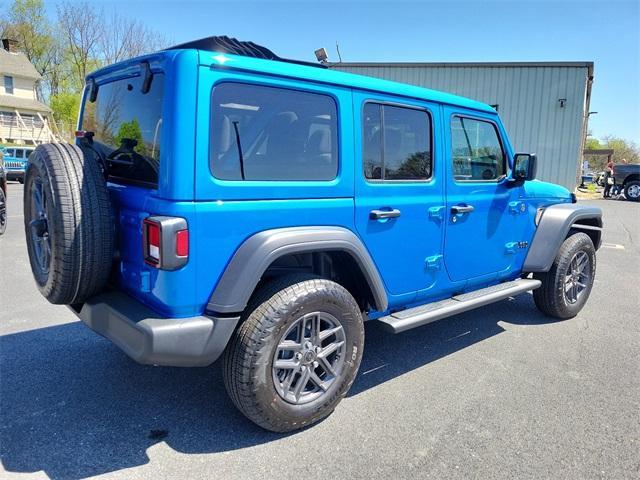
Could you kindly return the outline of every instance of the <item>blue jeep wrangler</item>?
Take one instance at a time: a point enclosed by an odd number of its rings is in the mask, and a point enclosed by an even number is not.
[[[19,183],[23,183],[26,169],[28,162],[29,156],[34,149],[34,147],[7,147],[4,152],[5,158],[5,167],[8,181],[18,181]]]
[[[87,76],[77,143],[40,145],[31,156],[24,189],[25,228],[32,271],[40,291],[51,303],[68,305],[88,326],[112,341],[138,363],[175,366],[207,366],[223,356],[224,381],[232,401],[252,422],[272,431],[290,431],[316,422],[330,414],[352,385],[362,358],[365,320],[376,321],[393,334],[531,290],[538,309],[561,320],[575,316],[584,306],[593,285],[602,225],[600,209],[578,205],[567,189],[535,180],[536,156],[514,152],[496,111],[481,102],[412,86],[343,73],[312,64],[280,58],[264,47],[224,37],[211,37],[103,68]]]

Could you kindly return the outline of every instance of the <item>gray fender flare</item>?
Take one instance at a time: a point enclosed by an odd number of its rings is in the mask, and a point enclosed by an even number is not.
[[[221,313],[235,313],[243,311],[261,277],[272,262],[280,257],[289,254],[318,251],[343,251],[352,256],[360,268],[372,292],[377,311],[387,310],[388,301],[383,282],[371,257],[359,238],[351,231],[345,228],[324,226],[309,226],[272,229],[257,233],[246,239],[234,254],[222,275],[208,302],[207,311]]]
[[[600,208],[575,204],[556,204],[545,208],[534,236],[523,266],[523,272],[545,272],[550,269],[560,247],[572,228],[582,230],[598,240],[593,243],[596,249],[600,248],[602,224],[602,212]]]

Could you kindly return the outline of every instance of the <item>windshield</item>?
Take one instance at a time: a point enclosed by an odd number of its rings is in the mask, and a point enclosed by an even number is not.
[[[162,107],[164,88],[164,74],[157,73],[152,76],[151,86],[147,93],[142,92],[143,77],[128,78],[108,83],[99,86],[95,102],[91,102],[86,94],[81,129],[87,132],[93,132],[93,142],[91,146],[96,154],[103,158],[110,180],[157,185],[160,160],[160,142],[162,126]]]

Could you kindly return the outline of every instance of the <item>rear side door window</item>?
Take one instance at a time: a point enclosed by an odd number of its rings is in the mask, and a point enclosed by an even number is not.
[[[227,82],[214,86],[212,93],[210,169],[215,178],[222,180],[249,181],[330,181],[337,177],[339,163],[338,154],[338,130],[337,107],[335,100],[330,95],[273,87]]]
[[[456,182],[482,181],[497,182],[506,175],[505,154],[496,127],[492,122],[461,116],[453,116],[451,126],[452,157],[453,163],[453,174]]]
[[[363,112],[363,162],[365,179],[372,181],[414,180],[427,180],[432,176],[431,120],[428,112],[424,110],[376,103],[366,103]]]

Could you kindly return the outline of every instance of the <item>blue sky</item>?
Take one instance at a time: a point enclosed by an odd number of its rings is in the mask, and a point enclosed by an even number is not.
[[[224,34],[263,44],[281,56],[313,60],[313,50],[321,46],[326,47],[332,60],[336,60],[335,41],[339,42],[343,61],[444,61],[595,61],[595,79],[590,110],[600,112],[591,117],[589,128],[596,137],[612,134],[640,143],[640,1],[460,1],[456,0],[411,2],[377,1],[322,2],[301,0],[294,2],[275,1],[233,2],[210,1],[197,2],[160,0],[150,1],[100,1],[107,8],[116,8],[163,32],[176,43],[211,35]]]

